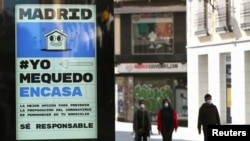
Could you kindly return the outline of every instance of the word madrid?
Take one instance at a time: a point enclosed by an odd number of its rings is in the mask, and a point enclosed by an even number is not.
[[[22,20],[24,19],[35,20],[39,19],[44,20],[53,20],[57,19],[58,20],[80,20],[78,19],[85,20],[89,20],[92,16],[93,15],[91,10],[90,9],[82,8],[56,8],[58,9],[50,8],[42,8],[44,9],[38,8],[31,8],[23,9],[25,8],[20,8],[19,11],[19,19]]]

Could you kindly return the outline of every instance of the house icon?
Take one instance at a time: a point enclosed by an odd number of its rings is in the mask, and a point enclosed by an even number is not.
[[[43,50],[51,51],[49,50],[54,51],[68,50],[70,50],[66,48],[66,40],[67,34],[66,34],[61,30],[56,29],[44,35],[46,39],[46,49]]]

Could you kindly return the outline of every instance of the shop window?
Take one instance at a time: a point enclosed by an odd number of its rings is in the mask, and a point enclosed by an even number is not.
[[[216,32],[219,33],[232,32],[233,28],[232,23],[233,17],[232,19],[233,13],[233,7],[231,5],[230,0],[218,0],[216,1],[218,5],[216,9],[217,10],[216,23],[217,23],[216,28]]]
[[[241,20],[242,18],[241,23],[241,28],[245,30],[249,30],[250,28],[250,0],[244,0],[242,1],[241,16]]]
[[[197,0],[196,6],[197,8],[195,16],[195,21],[194,25],[195,31],[194,31],[196,36],[205,36],[209,35],[209,28],[211,24],[210,21],[211,23],[211,13],[209,8],[208,10],[208,5],[207,1],[201,0]]]
[[[151,54],[149,55],[156,54],[173,54],[174,52],[173,37],[173,15],[171,14],[136,14],[138,15],[133,15],[131,16],[132,26],[131,30],[132,36],[132,53],[137,55],[138,54],[145,54],[143,55]]]
[[[175,101],[174,90],[172,86],[172,83],[173,79],[169,77],[134,77],[134,102],[135,108],[134,110],[138,109],[138,103],[140,99],[144,99],[146,103],[146,107],[149,112],[151,116],[151,120],[154,122],[156,122],[157,118],[157,113],[162,107],[162,100],[166,98],[169,99],[171,105],[175,110],[175,105],[176,105]]]
[[[187,101],[188,97],[187,92],[187,78],[183,77],[179,78],[175,78],[174,80],[175,96],[175,101],[176,105],[175,105],[176,107],[175,108],[178,114],[178,116],[184,118],[182,117],[187,117],[188,115],[188,108]]]

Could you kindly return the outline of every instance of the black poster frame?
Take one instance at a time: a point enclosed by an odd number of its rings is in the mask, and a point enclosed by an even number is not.
[[[0,46],[1,44],[0,53],[0,87],[1,91],[0,98],[0,141],[16,141],[16,100],[16,96],[15,55],[16,54],[15,47],[15,15],[14,13],[15,5],[20,3],[25,4],[53,4],[58,1],[61,4],[96,4],[96,24],[101,32],[96,34],[96,40],[97,77],[97,122],[98,126],[97,131],[97,139],[54,139],[50,141],[58,140],[79,141],[115,141],[115,117],[114,88],[114,21],[110,20],[110,17],[105,17],[105,13],[106,15],[114,16],[113,11],[113,0],[44,0],[3,0],[2,4],[2,8],[0,12]]]

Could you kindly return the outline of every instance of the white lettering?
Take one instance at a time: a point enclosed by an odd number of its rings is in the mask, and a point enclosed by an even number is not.
[[[247,132],[245,131],[234,131],[231,129],[227,131],[220,131],[217,129],[212,129],[212,136],[246,136],[247,134]]]

